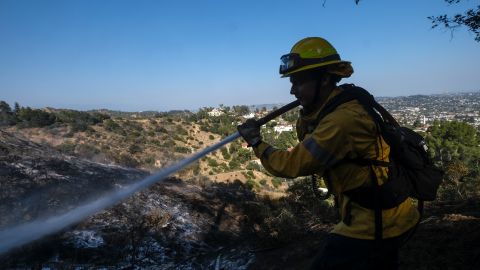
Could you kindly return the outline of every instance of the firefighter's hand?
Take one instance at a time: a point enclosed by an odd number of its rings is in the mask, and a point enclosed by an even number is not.
[[[262,140],[262,138],[260,134],[260,127],[254,119],[248,119],[246,122],[238,126],[237,127],[238,130],[240,134],[248,144],[248,146],[253,147],[255,147],[259,145]]]

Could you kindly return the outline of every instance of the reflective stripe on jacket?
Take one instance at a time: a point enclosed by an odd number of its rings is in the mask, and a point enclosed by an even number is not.
[[[337,197],[341,219],[332,232],[345,236],[360,239],[374,239],[375,224],[374,211],[360,206],[350,200],[343,192],[365,185],[372,185],[369,167],[350,162],[349,159],[375,159],[388,161],[389,147],[378,134],[375,124],[371,118],[359,103],[355,100],[340,105],[334,111],[323,118],[318,125],[311,125],[315,120],[322,107],[308,115],[302,115],[297,122],[297,134],[300,142],[291,151],[279,150],[263,142],[254,149],[256,156],[260,158],[263,165],[269,172],[276,176],[290,178],[315,174],[326,178],[330,184],[332,193]],[[391,209],[383,210],[383,238],[389,238],[398,236],[415,226],[419,218],[419,214],[410,198],[396,207]],[[388,168],[384,167],[373,167],[380,185],[387,181]],[[347,212],[347,207],[350,203],[350,224],[343,223]],[[342,91],[340,88],[336,88],[329,97],[327,101]]]

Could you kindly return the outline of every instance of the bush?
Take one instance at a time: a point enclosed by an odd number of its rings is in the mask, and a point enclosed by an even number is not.
[[[94,157],[96,155],[100,153],[100,150],[93,146],[88,144],[80,144],[76,147],[76,151],[79,156],[90,159]]]
[[[191,153],[191,149],[186,147],[180,146],[176,146],[175,148],[174,146],[174,151],[180,153]]]
[[[257,182],[251,179],[248,179],[245,185],[246,185],[246,186],[249,190],[253,190],[259,188],[259,186]]]
[[[262,171],[262,167],[259,164],[255,162],[249,162],[246,167],[246,169],[251,170]]]
[[[170,148],[176,146],[177,144],[176,142],[170,139],[169,139],[165,141],[162,146],[168,148]]]
[[[236,160],[231,160],[228,164],[230,169],[233,170],[239,169],[241,164]]]
[[[137,160],[130,155],[122,153],[118,156],[115,156],[115,160],[118,164],[129,167],[137,167],[139,164]]]
[[[128,150],[130,154],[135,154],[143,151],[143,148],[137,144],[134,144],[130,145],[130,146]]]
[[[106,119],[103,124],[105,129],[108,131],[110,131],[119,134],[124,135],[126,134],[124,130],[120,127],[120,125],[113,120],[111,119]]]
[[[217,161],[214,159],[209,158],[208,161],[208,166],[213,167],[217,167],[218,165]]]
[[[231,156],[228,152],[228,149],[225,147],[223,147],[219,150],[221,150],[222,155],[224,159],[228,160],[232,157]]]
[[[66,141],[56,147],[56,149],[63,153],[70,155],[73,155],[75,152],[75,147],[76,147],[75,143],[68,141]]]
[[[177,126],[176,129],[177,134],[182,135],[186,135],[184,136],[188,135],[188,131],[181,126]]]
[[[179,136],[180,135],[174,134],[172,137],[173,139],[184,143],[187,143],[185,139],[184,138]]]
[[[156,133],[157,132],[162,133],[168,133],[168,129],[167,131],[164,127],[159,127],[161,126],[155,128]]]
[[[271,180],[272,184],[275,187],[273,188],[277,188],[282,185],[283,179],[278,177],[276,177]]]
[[[19,122],[20,127],[42,127],[47,126],[52,124],[56,122],[56,117],[54,114],[50,113],[37,109],[32,109],[28,107],[26,108],[21,108],[20,111],[16,114],[18,119],[20,123]]]
[[[239,148],[236,154],[236,157],[238,161],[242,164],[244,164],[252,158],[252,154],[251,150],[247,149],[245,149],[241,148],[240,150]]]
[[[70,124],[71,130],[69,130],[73,133],[79,132],[83,132],[87,130],[89,127],[88,123],[84,122],[85,121],[77,120],[79,121],[75,121]]]
[[[145,164],[152,165],[156,162],[155,161],[154,157],[150,156],[146,157],[144,160]]]

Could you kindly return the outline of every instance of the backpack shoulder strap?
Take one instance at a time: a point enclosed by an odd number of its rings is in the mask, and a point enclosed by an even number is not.
[[[332,112],[339,106],[343,104],[352,100],[357,99],[357,94],[349,88],[351,87],[350,86],[356,87],[352,84],[348,85],[350,87],[348,88],[343,86],[347,85],[345,84],[340,86],[338,86],[344,90],[327,102],[327,103],[318,115],[315,121],[315,124],[318,125],[323,118]]]
[[[389,115],[387,111],[380,105],[376,102],[371,94],[366,90],[353,84],[344,84],[339,86],[343,91],[331,99],[327,103],[317,117],[315,121],[316,126],[327,115],[334,111],[340,105],[353,100],[357,100],[367,111],[373,118],[377,122],[383,119],[379,118],[378,119],[379,115],[372,109],[374,108],[378,110],[381,114],[385,113]],[[392,119],[394,118],[390,116]]]

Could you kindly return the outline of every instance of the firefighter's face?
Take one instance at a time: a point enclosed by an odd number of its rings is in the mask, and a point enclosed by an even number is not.
[[[300,102],[303,107],[308,110],[315,105],[316,101],[317,81],[314,77],[303,74],[300,72],[297,74],[292,74],[290,77],[290,81],[292,85],[290,93],[296,97]]]

